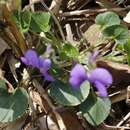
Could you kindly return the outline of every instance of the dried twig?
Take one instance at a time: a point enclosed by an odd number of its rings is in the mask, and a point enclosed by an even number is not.
[[[69,43],[73,42],[73,36],[70,24],[67,24],[65,25],[66,29],[67,36],[66,37],[67,41],[71,42]]]
[[[121,90],[109,95],[109,96],[111,100],[112,104],[118,102],[119,102],[126,99],[127,91],[128,90],[124,89],[122,90]]]
[[[126,102],[129,106],[130,104],[130,86],[127,87],[127,91]]]
[[[122,11],[129,10],[130,8],[130,6],[129,6],[125,8],[116,8],[106,9],[108,8],[102,9],[94,9],[96,10],[91,9],[83,10],[79,10],[68,12],[61,13],[60,16],[65,17],[67,17],[75,15],[81,15],[90,14],[90,15],[104,12],[109,11],[121,12]]]
[[[117,127],[119,127],[126,121],[130,118],[130,112],[117,124]]]
[[[104,123],[103,122],[100,126],[102,127],[98,129],[97,127],[97,130],[130,130],[130,128],[129,127],[119,126],[113,126],[107,125]]]
[[[29,0],[29,5],[33,13],[34,11],[34,4],[31,3],[35,3],[33,1],[35,0]]]
[[[83,1],[84,3],[76,10],[79,10],[89,3],[91,0],[85,0],[87,1]]]
[[[56,15],[59,13],[60,5],[61,7],[62,0],[53,0],[49,9]]]

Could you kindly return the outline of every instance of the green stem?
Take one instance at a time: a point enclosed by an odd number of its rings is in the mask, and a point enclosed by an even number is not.
[[[44,0],[41,0],[41,3],[45,8],[51,15],[55,22],[61,34],[63,41],[65,41],[65,37],[62,29],[59,22],[53,13],[46,5],[43,1]]]

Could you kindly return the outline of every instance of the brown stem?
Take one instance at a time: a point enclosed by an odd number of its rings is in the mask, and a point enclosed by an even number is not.
[[[1,37],[8,45],[13,51],[16,55],[17,57],[18,55],[18,57],[22,55],[22,53],[20,49],[14,40],[12,40],[5,30],[0,30],[0,35]]]
[[[33,82],[34,87],[36,88],[42,97],[43,104],[44,106],[44,111],[48,114],[49,112],[52,119],[53,119],[59,128],[60,129],[61,129],[60,126],[64,126],[65,128],[64,123],[62,120],[61,116],[60,115],[56,110],[56,108],[52,103],[49,97],[48,96],[48,95],[43,88],[37,81],[37,80],[34,79]],[[59,123],[60,120],[60,125]]]
[[[12,13],[9,9],[5,3],[4,5],[3,3],[2,8],[3,17],[5,21],[8,25],[11,32],[15,38],[17,42],[17,43],[21,50],[23,54],[24,54],[28,47],[27,46],[25,39],[24,40],[23,36],[19,30],[16,24],[13,20],[12,18],[13,14]]]

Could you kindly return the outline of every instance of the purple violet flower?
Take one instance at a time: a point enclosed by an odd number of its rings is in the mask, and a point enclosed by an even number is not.
[[[38,61],[39,62],[37,53],[33,50],[31,49],[27,51],[24,55],[24,57],[21,57],[21,60],[24,64],[29,65],[35,67],[39,68],[38,67],[38,63],[39,65]]]
[[[51,66],[51,60],[50,59],[46,59],[39,57],[39,67],[37,67],[41,69],[41,72],[45,72],[49,70]]]
[[[99,92],[99,94],[103,97],[107,97],[108,96],[107,91],[107,87],[111,85],[113,81],[112,78],[111,74],[105,69],[103,68],[97,68],[93,70],[88,74],[88,80],[92,83],[93,83],[96,88]]]
[[[54,79],[50,74],[49,76],[48,70],[50,69],[51,65],[51,60],[49,59],[44,59],[40,57],[39,58],[39,69],[42,74],[45,78],[45,80],[52,81],[54,81]]]
[[[69,81],[72,86],[75,90],[76,87],[76,89],[79,88],[82,83],[86,80],[87,80],[91,83],[94,84],[94,85],[99,92],[100,96],[105,97],[107,97],[108,93],[107,95],[107,87],[112,84],[112,80],[113,82],[111,74],[105,69],[103,68],[97,68],[93,70],[89,73],[86,73],[85,69],[82,65],[78,64],[76,65],[75,65],[70,74],[70,76],[71,76]]]
[[[29,65],[38,69],[39,69],[43,76],[44,76],[45,80],[51,81],[55,80],[54,79],[48,72],[51,67],[51,60],[50,59],[46,59],[39,57],[38,57],[37,53],[33,50],[29,49],[31,50],[29,50],[25,53],[24,57],[21,57],[21,61],[26,65]]]
[[[79,88],[82,83],[86,80],[87,80],[87,76],[86,71],[82,65],[78,64],[76,64],[72,70],[70,74],[70,76],[71,76],[69,81],[73,88],[74,87],[75,89]]]

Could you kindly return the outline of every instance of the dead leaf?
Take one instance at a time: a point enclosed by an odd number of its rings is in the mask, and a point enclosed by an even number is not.
[[[99,25],[94,24],[92,25],[88,28],[88,29],[83,35],[88,41],[90,44],[94,46],[95,45],[102,43],[106,40],[103,39],[103,36],[99,27]]]
[[[125,17],[123,19],[125,22],[130,23],[130,10]]]
[[[67,130],[84,130],[84,129],[81,123],[78,119],[76,114],[71,111],[67,110],[63,109],[65,110],[60,111],[59,109],[58,112],[60,114],[65,125]]]
[[[16,60],[14,56],[11,54],[7,54],[8,56],[7,57],[7,61],[9,65],[11,72],[16,82],[18,82],[18,79],[16,71],[16,67],[15,66],[17,62],[18,64],[18,60]]]
[[[10,48],[2,38],[0,36],[0,56],[5,50],[10,49]]]

